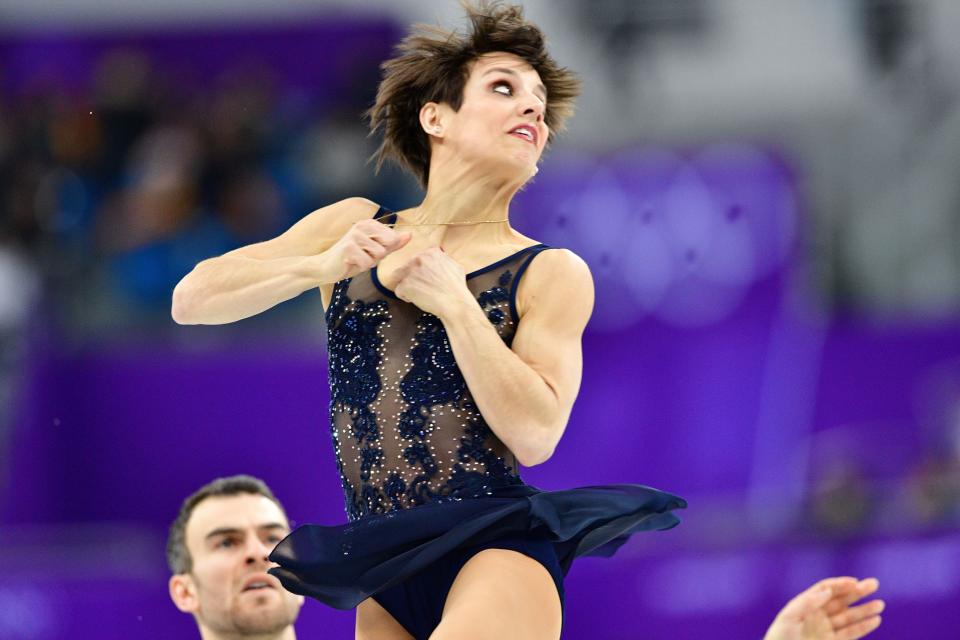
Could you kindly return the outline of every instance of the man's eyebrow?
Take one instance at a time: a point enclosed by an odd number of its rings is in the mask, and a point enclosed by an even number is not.
[[[206,535],[205,538],[207,540],[220,535],[225,535],[238,534],[242,533],[242,529],[231,527],[220,527],[213,530]]]
[[[204,538],[208,540],[219,535],[225,535],[242,534],[244,530],[234,527],[220,527],[208,533]],[[288,526],[278,522],[272,522],[256,526],[258,530],[269,530],[280,529],[285,531],[289,529]]]
[[[515,71],[510,69],[496,67],[498,68],[492,68],[487,70],[483,75],[484,76],[494,72],[499,72],[506,73],[515,77],[519,78],[519,74]],[[540,90],[543,94],[544,101],[546,101],[547,94],[547,90],[543,84],[538,84],[535,88]]]

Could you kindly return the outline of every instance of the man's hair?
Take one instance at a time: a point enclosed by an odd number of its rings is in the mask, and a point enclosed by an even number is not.
[[[166,550],[168,566],[173,574],[189,573],[192,569],[192,558],[186,545],[185,534],[187,524],[192,513],[198,504],[211,497],[226,497],[244,494],[261,495],[271,500],[284,512],[282,505],[267,485],[260,479],[247,475],[236,475],[230,477],[218,478],[203,486],[185,499],[176,518],[170,527]]]
[[[396,48],[397,56],[381,64],[383,75],[374,104],[364,115],[368,118],[372,136],[382,129],[383,141],[370,160],[375,159],[377,173],[387,159],[415,175],[422,187],[426,188],[429,173],[430,146],[428,137],[420,125],[419,114],[423,105],[429,102],[445,103],[457,112],[462,105],[463,91],[469,76],[469,64],[484,54],[502,52],[516,55],[526,61],[540,76],[547,91],[546,123],[550,129],[548,144],[565,128],[565,121],[573,114],[574,100],[580,91],[580,81],[573,72],[558,65],[546,52],[544,35],[539,28],[524,19],[522,7],[481,0],[478,5],[467,0],[460,0],[472,28],[469,34],[463,35],[436,26],[415,25],[412,32]]]

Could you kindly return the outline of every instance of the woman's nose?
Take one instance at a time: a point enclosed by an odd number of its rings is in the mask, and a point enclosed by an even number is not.
[[[530,96],[521,106],[522,114],[525,115],[535,114],[538,122],[542,120],[544,116],[544,105],[536,96]]]
[[[543,118],[543,108],[536,106],[529,106],[524,112],[524,116],[532,113],[536,115],[536,118],[539,123]]]

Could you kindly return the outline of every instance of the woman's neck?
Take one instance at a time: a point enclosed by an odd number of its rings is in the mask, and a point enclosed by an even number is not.
[[[420,205],[409,212],[410,221],[418,223],[464,223],[495,220],[508,220],[509,207],[513,197],[522,185],[516,178],[511,179],[490,171],[490,168],[475,166],[454,160],[446,161],[436,157],[431,166],[426,196]],[[490,222],[478,226],[492,226]]]
[[[480,161],[467,163],[460,157],[447,157],[441,152],[435,154],[431,163],[427,192],[420,205],[399,213],[397,222],[402,225],[417,225],[400,229],[414,232],[430,245],[440,246],[449,252],[465,246],[513,244],[523,237],[512,229],[509,222],[509,209],[512,199],[524,182],[516,176],[504,176],[502,166],[480,166]]]

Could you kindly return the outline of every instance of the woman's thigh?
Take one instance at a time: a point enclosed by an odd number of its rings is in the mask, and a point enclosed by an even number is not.
[[[547,569],[538,561],[517,551],[491,548],[479,552],[470,559],[459,572],[447,596],[440,624],[431,636],[431,640],[480,640],[509,638],[519,640],[557,640],[560,636],[562,621],[562,608],[556,584]]]
[[[361,602],[356,609],[356,625],[355,640],[414,640],[412,636],[399,624],[393,616],[371,597]]]

